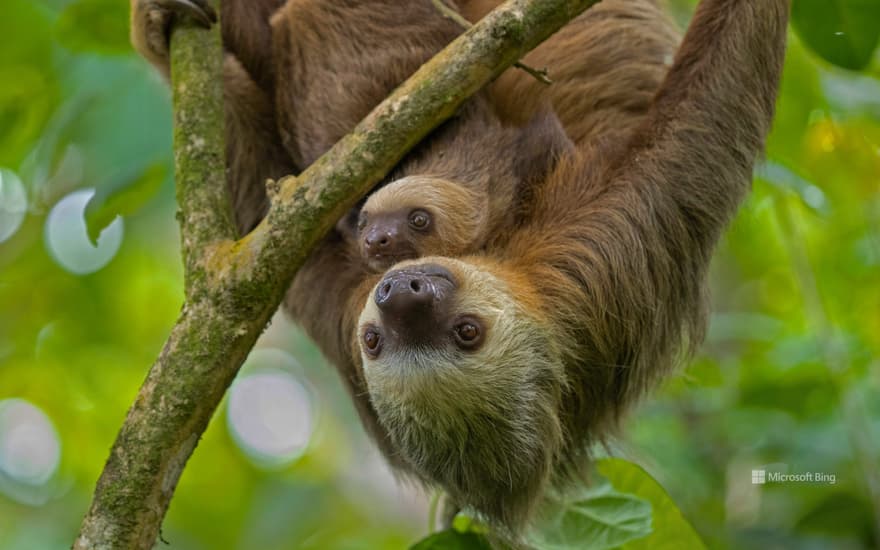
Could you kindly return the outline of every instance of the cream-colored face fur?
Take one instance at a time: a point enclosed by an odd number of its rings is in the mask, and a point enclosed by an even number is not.
[[[361,209],[361,219],[367,224],[382,216],[398,215],[405,220],[409,213],[416,210],[424,210],[431,215],[431,226],[423,233],[413,230],[399,237],[409,239],[415,251],[413,257],[436,255],[454,256],[472,252],[481,246],[487,237],[488,211],[488,197],[456,182],[430,176],[409,176],[393,182],[373,193]]]
[[[563,442],[557,408],[564,383],[564,372],[561,363],[553,358],[544,329],[531,313],[523,310],[508,284],[484,265],[452,259],[435,257],[396,264],[395,269],[426,264],[440,265],[451,272],[458,286],[451,296],[449,322],[440,322],[436,330],[450,332],[430,347],[414,347],[386,333],[383,349],[375,359],[364,352],[361,336],[367,326],[390,332],[389,327],[382,327],[381,315],[371,295],[359,319],[359,336],[365,375],[371,399],[380,419],[404,458],[427,480],[440,484],[460,502],[491,510],[502,510],[501,502],[515,502],[519,496],[544,485],[551,463]],[[451,328],[457,315],[472,316],[480,320],[485,339],[478,349],[470,351],[457,347]],[[478,493],[483,501],[468,500]]]

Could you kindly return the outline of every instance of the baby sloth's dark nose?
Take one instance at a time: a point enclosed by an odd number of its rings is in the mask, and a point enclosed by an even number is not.
[[[369,224],[362,230],[361,237],[360,251],[372,268],[377,269],[385,269],[404,259],[413,258],[418,256],[415,243],[410,237],[405,222],[395,215],[375,216]]]
[[[455,285],[450,273],[442,267],[430,264],[389,271],[375,290],[374,300],[379,309],[383,324],[406,339],[413,341],[426,341],[443,332],[437,328],[443,326],[448,307],[448,297],[452,295]]]
[[[364,239],[364,245],[366,252],[370,255],[392,254],[398,240],[398,232],[396,227],[387,225],[377,225],[369,229]]]

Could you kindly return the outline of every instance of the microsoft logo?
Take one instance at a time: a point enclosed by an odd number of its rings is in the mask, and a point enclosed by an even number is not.
[[[766,470],[752,470],[752,484],[766,484]]]

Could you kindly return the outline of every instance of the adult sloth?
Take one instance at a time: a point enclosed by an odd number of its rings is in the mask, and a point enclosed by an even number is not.
[[[562,482],[582,465],[590,443],[606,436],[629,405],[672,367],[684,341],[693,347],[703,338],[706,272],[714,245],[748,190],[753,166],[771,123],[784,50],[788,0],[702,0],[672,67],[645,119],[632,134],[622,139],[598,140],[562,162],[537,189],[529,220],[516,229],[509,241],[482,254],[458,259],[434,257],[398,265],[375,286],[360,316],[357,333],[369,395],[384,428],[403,461],[423,479],[446,489],[457,503],[467,505],[510,527],[520,526],[549,482]]]
[[[562,160],[552,174],[539,175],[515,224],[480,254],[463,259],[433,258],[404,264],[384,275],[372,276],[338,235],[329,236],[297,275],[285,305],[340,370],[367,427],[394,466],[426,482],[444,487],[458,505],[471,506],[494,522],[520,528],[549,483],[561,482],[582,463],[590,443],[605,436],[631,402],[669,369],[684,337],[693,345],[702,334],[704,273],[714,244],[747,189],[752,166],[770,123],[784,44],[786,0],[704,0],[666,81],[652,103],[643,98],[658,87],[675,38],[665,19],[651,0],[605,0],[580,18],[576,41],[557,41],[557,58],[580,58],[553,71],[552,105],[581,150]],[[411,70],[401,71],[401,62],[416,65],[451,38],[449,23],[424,0],[409,3],[291,0],[273,17],[271,50],[254,53],[266,40],[240,40],[264,31],[246,29],[255,19],[224,14],[225,45],[242,63],[230,62],[226,81],[232,189],[240,226],[246,230],[262,212],[264,171],[301,163],[358,121],[363,106],[374,104]],[[162,67],[169,10],[204,1],[134,0],[135,44]],[[335,62],[354,69],[333,86],[306,74],[336,72]],[[571,102],[588,84],[594,90],[619,90],[597,102],[585,92],[581,104]],[[503,100],[505,91],[503,78],[491,93]],[[581,136],[578,120],[593,121]],[[334,25],[320,26],[330,12]],[[548,49],[565,31],[541,46]],[[279,150],[278,128],[287,150]],[[296,107],[311,96],[311,107]],[[488,147],[486,155],[505,154]]]

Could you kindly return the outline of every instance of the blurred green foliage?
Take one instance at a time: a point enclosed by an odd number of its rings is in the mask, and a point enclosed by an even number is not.
[[[876,0],[795,0],[792,31],[775,126],[751,195],[719,249],[713,267],[713,314],[709,337],[697,359],[634,412],[615,453],[641,465],[658,480],[710,548],[874,548],[880,546],[880,78],[877,44],[880,21]],[[171,171],[169,97],[163,81],[127,47],[125,2],[114,0],[5,0],[0,25],[0,362],[0,433],[0,483],[0,549],[65,548],[72,541],[115,432],[179,311],[182,295]],[[313,400],[311,441],[289,461],[259,461],[233,432],[226,403],[218,413],[184,473],[164,526],[163,537],[177,548],[404,548],[427,533],[426,498],[397,487],[368,442],[334,373],[306,339],[279,316],[258,345],[288,357],[283,370],[308,389]],[[91,274],[76,275],[65,269],[65,253],[46,231],[52,208],[76,189],[96,189],[86,214],[92,241],[118,214],[124,217],[121,248]],[[60,462],[47,479],[23,476],[44,464],[27,453],[41,448],[33,432],[11,432],[4,420],[20,403],[23,399],[45,413],[60,438]],[[675,523],[675,510],[661,489],[622,467],[607,477],[616,490],[651,503],[654,522]],[[834,481],[752,483],[752,471],[833,474]],[[672,12],[685,25],[694,2],[673,0]],[[264,358],[244,366],[243,375],[278,367]]]

